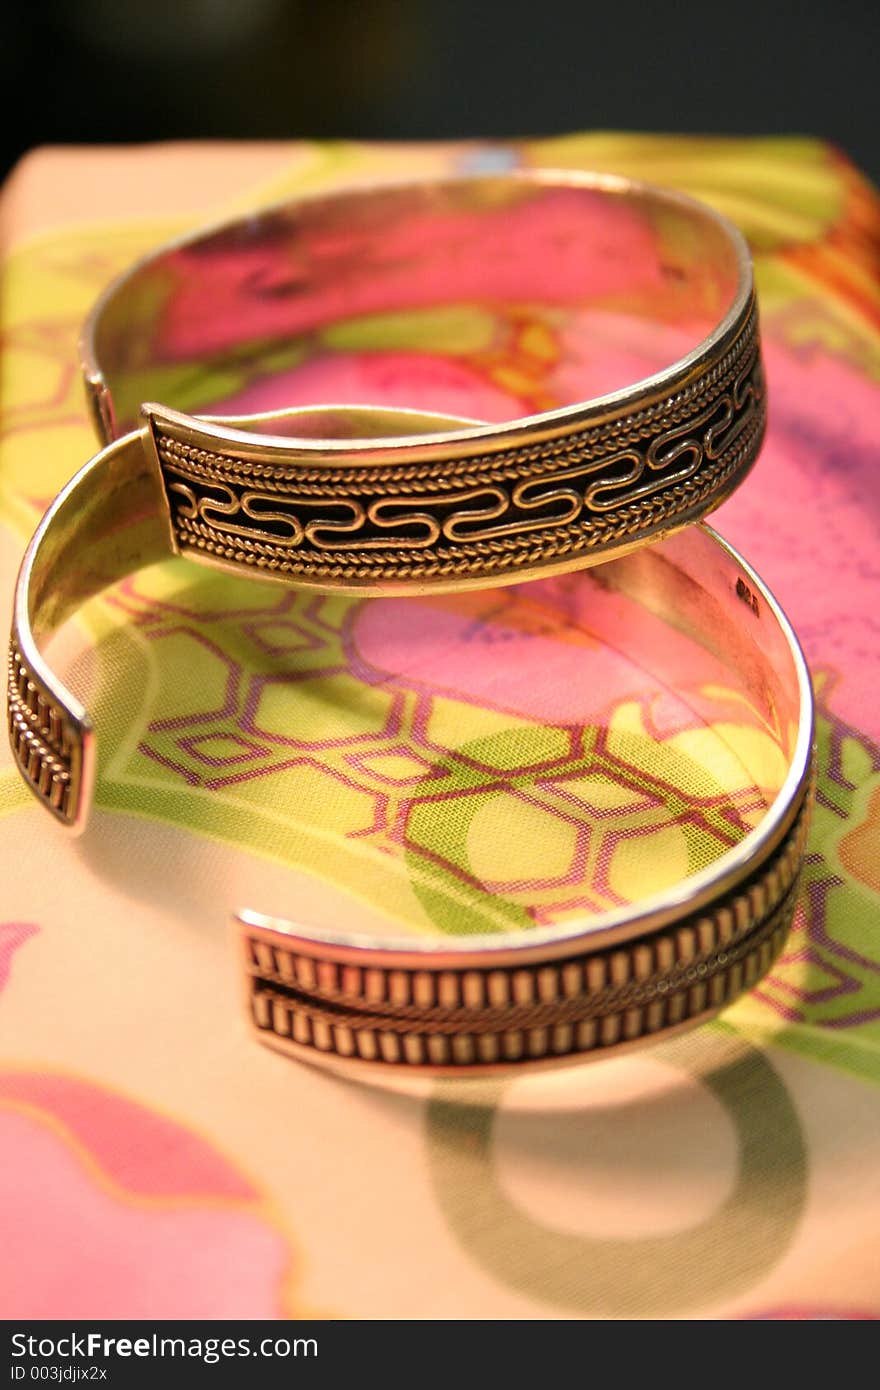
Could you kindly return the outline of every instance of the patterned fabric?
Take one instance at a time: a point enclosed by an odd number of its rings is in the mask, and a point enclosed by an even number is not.
[[[716,686],[712,715],[645,674],[603,605],[580,606],[578,578],[429,601],[323,599],[169,560],[94,601],[58,640],[56,666],[96,715],[100,763],[95,815],[82,840],[65,839],[20,785],[5,747],[0,757],[0,1231],[0,1310],[5,1317],[402,1317],[875,1316],[880,1308],[880,948],[880,738],[878,621],[878,198],[843,156],[812,140],[725,141],[585,134],[512,146],[221,146],[35,153],[13,173],[1,198],[3,268],[0,451],[0,580],[8,601],[23,546],[47,502],[94,449],[77,375],[75,340],[84,313],[107,279],[170,233],[302,190],[404,174],[535,165],[620,171],[695,193],[737,220],[755,249],[771,405],[771,432],[754,474],[716,520],[778,594],[803,639],[819,694],[820,781],[803,896],[788,949],[761,988],[696,1033],[628,1058],[501,1082],[352,1083],[285,1061],[252,1043],[239,1016],[227,910],[241,904],[316,925],[426,934],[523,929],[634,900],[704,866],[756,821],[779,781],[778,751],[734,692]],[[296,351],[278,365],[286,401],[358,398],[494,417],[553,406],[554,382],[590,367],[587,346],[535,328],[528,304],[492,311],[479,301],[341,323],[299,374]],[[245,381],[212,382],[215,397],[251,409]]]

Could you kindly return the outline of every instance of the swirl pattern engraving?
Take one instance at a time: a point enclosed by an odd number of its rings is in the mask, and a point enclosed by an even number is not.
[[[177,549],[196,558],[239,566],[290,580],[334,585],[499,578],[527,567],[589,563],[596,554],[690,521],[718,504],[755,459],[765,427],[765,404],[755,305],[751,306],[737,337],[716,360],[703,363],[679,390],[630,413],[528,444],[512,443],[488,453],[443,458],[433,454],[413,463],[411,448],[405,462],[360,466],[353,457],[347,466],[271,449],[218,453],[216,440],[154,410],[151,424]]]

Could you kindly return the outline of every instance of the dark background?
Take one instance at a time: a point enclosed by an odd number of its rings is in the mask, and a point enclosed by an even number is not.
[[[877,95],[880,3],[875,0],[730,0],[657,0],[528,0],[197,0],[23,0],[3,8],[3,82],[8,104],[2,139],[2,174],[26,148],[45,142],[122,142],[183,137],[296,137],[415,138],[544,134],[590,128],[708,133],[818,134],[843,147],[868,173],[880,178],[880,131]]]

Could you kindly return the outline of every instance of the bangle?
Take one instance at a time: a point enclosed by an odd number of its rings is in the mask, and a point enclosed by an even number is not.
[[[730,495],[754,462],[764,433],[765,407],[751,260],[741,233],[714,211],[686,197],[618,178],[565,172],[521,172],[348,191],[304,199],[200,233],[156,252],[109,286],[87,323],[81,350],[93,414],[105,442],[137,427],[141,403],[160,395],[166,406],[148,405],[141,443],[162,480],[174,550],[195,559],[304,585],[387,593],[493,585],[588,566],[699,519]],[[292,439],[290,422],[270,413],[247,431],[205,416],[254,414],[271,392],[309,390],[316,370],[329,390],[352,342],[363,347],[355,361],[382,365],[389,336],[431,363],[439,352],[476,378],[481,419],[414,437]],[[448,413],[449,400],[415,399],[404,381],[405,406]],[[180,410],[194,402],[201,418]]]
[[[626,600],[633,630],[644,629],[638,614],[648,613],[675,631],[677,663],[686,637],[697,659],[710,653],[738,702],[781,749],[788,770],[760,824],[710,865],[654,899],[565,927],[447,940],[372,941],[340,934],[324,935],[247,911],[239,915],[249,1014],[259,1039],[286,1052],[337,1063],[459,1072],[573,1059],[657,1037],[701,1021],[730,1002],[768,969],[785,939],[794,908],[811,800],[813,705],[809,677],[796,637],[768,590],[739,556],[704,524],[590,570],[579,582]],[[61,822],[77,830],[85,823],[94,767],[94,737],[88,715],[49,668],[39,648],[80,602],[139,566],[168,555],[168,536],[160,487],[131,435],[105,449],[73,479],[47,514],[26,553],[17,585],[9,669],[8,707],[12,752],[29,786]],[[654,640],[637,653],[644,668],[672,685],[687,684],[688,702],[697,710],[703,697],[681,669],[670,671],[669,643]]]
[[[89,395],[106,447],[60,492],[28,546],[15,592],[7,709],[13,754],[26,782],[59,822],[76,832],[85,826],[95,773],[94,734],[87,713],[53,673],[43,654],[47,638],[87,599],[135,570],[176,553],[245,574],[324,589],[386,594],[487,586],[601,564],[580,581],[665,624],[722,667],[726,681],[783,753],[787,772],[760,824],[717,860],[661,896],[572,925],[455,940],[373,940],[311,931],[248,911],[238,915],[249,1016],[259,1039],[283,1051],[333,1064],[456,1073],[573,1060],[678,1031],[720,1010],[766,971],[781,947],[793,914],[811,800],[813,705],[808,674],[793,631],[770,593],[739,556],[699,519],[740,481],[756,456],[766,419],[750,262],[741,237],[723,219],[687,199],[617,179],[535,173],[357,191],[301,201],[178,243],[150,257],[108,289],[88,322],[83,349]],[[480,297],[501,317],[527,302],[529,330],[557,326],[573,354],[592,330],[609,342],[617,304],[628,306],[627,337],[655,367],[635,383],[566,404],[564,351],[544,382],[554,407],[488,425],[437,412],[433,398],[402,408],[369,404],[268,411],[251,409],[290,364],[332,357],[339,321],[385,314],[381,332],[412,330],[412,315]],[[645,668],[675,686],[686,678],[656,641],[637,653]],[[165,399],[200,413],[141,404],[158,382]],[[643,642],[645,625],[635,620],[629,640]]]

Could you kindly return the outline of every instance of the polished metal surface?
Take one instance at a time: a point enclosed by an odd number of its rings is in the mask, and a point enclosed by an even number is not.
[[[150,445],[163,484],[175,549],[197,560],[320,588],[404,594],[416,584],[437,590],[486,586],[584,567],[674,531],[714,509],[740,483],[757,455],[766,420],[751,260],[741,235],[718,214],[684,196],[605,176],[527,171],[311,196],[162,248],[108,288],[89,320],[81,349],[95,418],[106,441],[136,426],[145,400]],[[215,418],[312,400],[316,385],[342,393],[336,404],[375,410],[365,366],[388,363],[381,342],[409,341],[411,362],[466,364],[480,419],[425,433],[307,438],[271,426],[238,430]],[[430,372],[399,372],[399,406],[451,413]],[[528,385],[523,345],[542,344],[539,377]],[[476,316],[492,339],[479,353],[468,346]],[[339,364],[354,361],[366,379],[341,377]],[[369,349],[345,353],[353,336]]]

